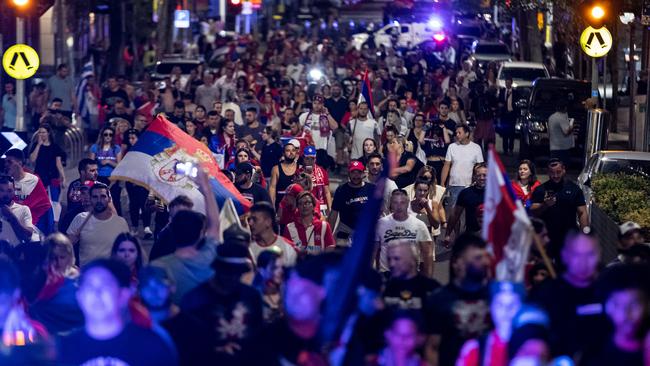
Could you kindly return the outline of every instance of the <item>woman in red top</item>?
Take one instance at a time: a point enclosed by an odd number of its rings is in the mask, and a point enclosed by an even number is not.
[[[537,178],[535,172],[535,165],[529,160],[521,160],[518,166],[518,173],[512,184],[516,196],[523,202],[527,208],[530,203],[533,191],[541,184]]]

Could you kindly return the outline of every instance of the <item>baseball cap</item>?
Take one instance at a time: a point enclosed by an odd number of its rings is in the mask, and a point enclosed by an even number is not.
[[[286,190],[286,195],[290,195],[295,197],[301,192],[304,190],[302,186],[300,184],[294,183],[288,186]]]
[[[243,163],[239,163],[236,167],[236,173],[239,174],[247,174],[252,173],[252,172],[254,168],[252,164],[248,162],[241,162]]]
[[[356,171],[354,170],[363,171],[365,170],[363,163],[357,160],[354,160],[350,162],[348,169],[349,172]]]
[[[301,146],[299,140],[295,139],[290,139],[285,146],[289,145],[289,144],[294,146],[296,149],[300,149]]]
[[[620,233],[621,237],[631,233],[635,230],[640,230],[641,226],[635,222],[631,221],[627,221],[619,226]]]
[[[314,146],[308,146],[306,147],[305,148],[303,154],[306,157],[316,157],[317,154]]]

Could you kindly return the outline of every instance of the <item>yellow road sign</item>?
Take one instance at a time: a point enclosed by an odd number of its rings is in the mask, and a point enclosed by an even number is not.
[[[580,39],[580,44],[584,52],[589,56],[596,58],[604,56],[608,53],[612,46],[613,41],[611,33],[604,27],[595,30],[593,27],[587,27],[582,33]]]
[[[2,64],[5,71],[10,77],[17,79],[26,79],[32,77],[38,69],[40,64],[40,60],[36,51],[30,46],[23,44],[16,44],[7,49],[2,58]]]

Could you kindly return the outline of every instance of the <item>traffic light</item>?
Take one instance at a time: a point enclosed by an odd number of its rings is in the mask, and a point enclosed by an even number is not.
[[[616,17],[618,14],[619,1],[605,0],[586,0],[579,5],[581,14],[586,23],[595,29],[599,29]]]

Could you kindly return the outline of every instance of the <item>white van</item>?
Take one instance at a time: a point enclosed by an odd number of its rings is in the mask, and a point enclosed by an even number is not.
[[[397,41],[397,47],[410,49],[424,42],[432,40],[435,34],[442,34],[441,30],[432,28],[428,25],[424,23],[406,23],[402,24],[394,22],[386,25],[373,33],[375,45],[378,47],[382,45],[387,48],[393,47],[393,40]],[[369,40],[370,36],[368,33],[357,33],[352,36],[352,44],[357,50],[361,50],[362,46]]]
[[[498,85],[500,88],[504,88],[506,79],[510,76],[513,80],[513,88],[522,87],[526,87],[528,88],[532,86],[534,80],[538,78],[549,78],[550,75],[546,67],[542,63],[528,62],[504,62],[499,69],[497,77]]]

